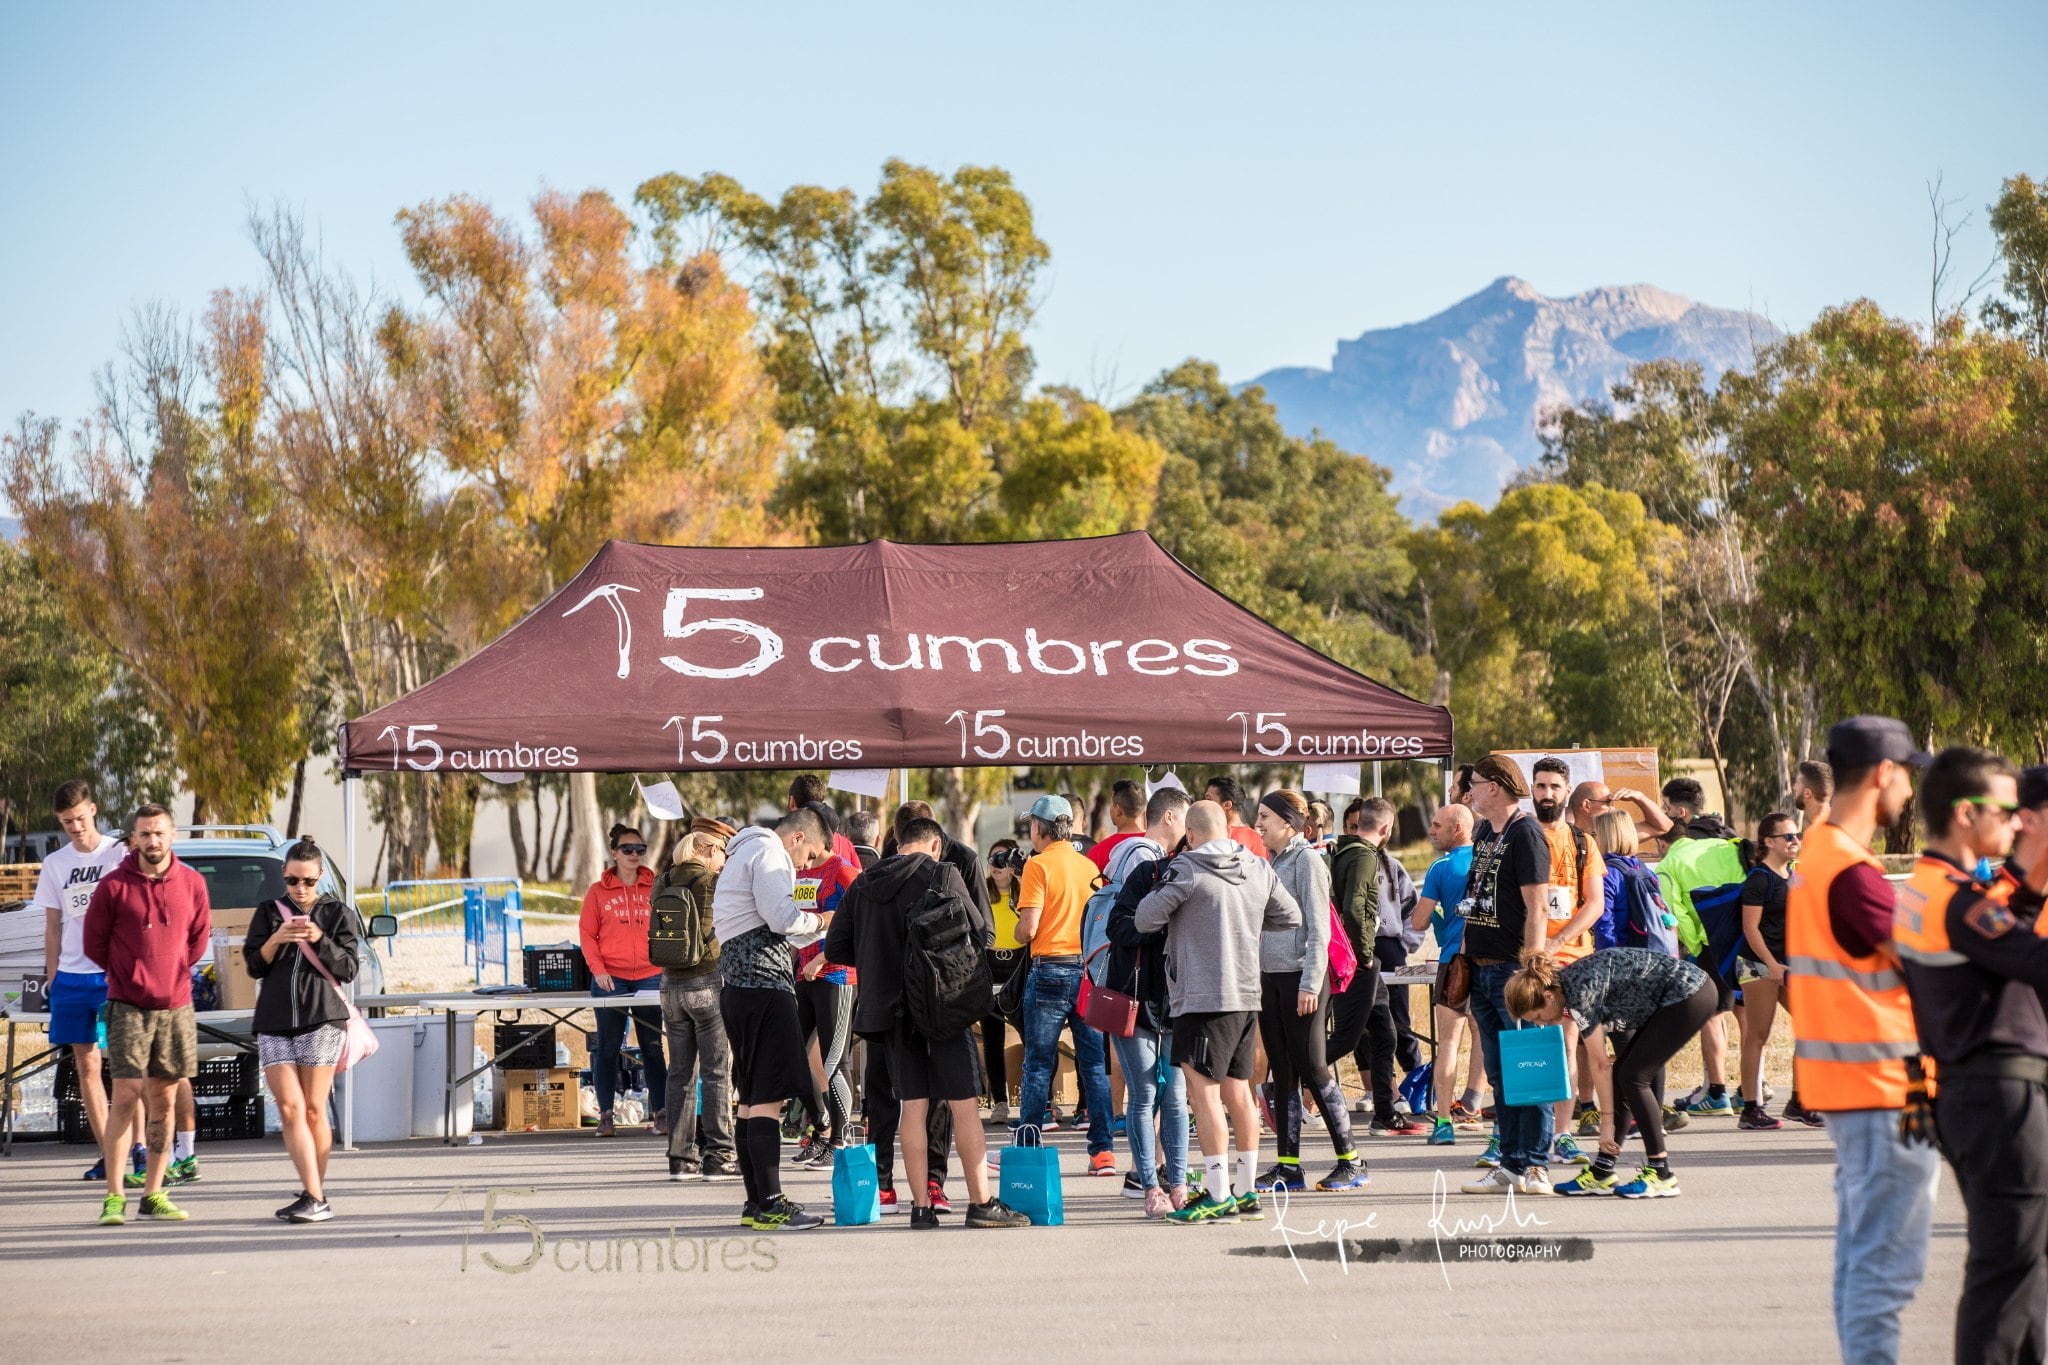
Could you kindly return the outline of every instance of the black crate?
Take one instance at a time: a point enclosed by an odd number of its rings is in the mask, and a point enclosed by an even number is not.
[[[549,992],[584,993],[590,990],[590,976],[579,944],[565,943],[545,946],[528,945],[523,950],[524,983],[530,990]]]
[[[195,1098],[198,1141],[207,1142],[228,1140],[261,1139],[264,1135],[264,1113],[262,1099],[254,1097],[244,1097],[210,1100]]]
[[[67,1044],[63,1049],[56,1068],[54,1084],[55,1094],[60,1105],[67,1101],[77,1107],[82,1100],[82,1093],[73,1053]],[[102,1054],[100,1072],[103,1091],[110,1099],[111,1095],[111,1074]]]
[[[82,1102],[76,1099],[60,1099],[57,1104],[57,1131],[61,1142],[75,1144],[92,1144],[95,1140]]]
[[[556,1056],[556,1029],[553,1023],[540,1024],[502,1023],[495,1026],[492,1051],[498,1058],[496,1065],[507,1070],[546,1070],[554,1067]]]
[[[259,1095],[259,1072],[257,1054],[238,1050],[234,1055],[219,1056],[201,1061],[192,1083],[195,1100],[202,1098],[251,1098]]]

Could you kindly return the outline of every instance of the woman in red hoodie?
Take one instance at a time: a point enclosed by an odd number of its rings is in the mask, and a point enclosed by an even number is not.
[[[611,827],[609,842],[613,865],[585,892],[579,926],[581,946],[596,996],[625,995],[661,988],[661,971],[649,960],[650,898],[655,879],[647,863],[647,841],[636,827],[621,824]],[[599,1138],[616,1135],[613,1111],[619,1058],[629,1012],[635,1027],[647,1081],[648,1105],[657,1134],[666,1134],[666,1065],[662,1039],[662,1017],[658,1004],[630,1009],[597,1009],[597,1039],[591,1066],[600,1109]]]

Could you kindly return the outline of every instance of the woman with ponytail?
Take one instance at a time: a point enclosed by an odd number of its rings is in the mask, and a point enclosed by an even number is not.
[[[1510,1014],[1526,1023],[1559,1024],[1568,1013],[1579,1024],[1597,1089],[1601,1124],[1598,1154],[1588,1170],[1556,1187],[1559,1195],[1615,1195],[1625,1198],[1675,1197],[1680,1192],[1669,1163],[1655,1081],[1661,1069],[1713,1015],[1717,991],[1707,975],[1692,963],[1645,949],[1615,946],[1562,966],[1546,953],[1524,953],[1521,969],[1506,982],[1505,1001]],[[1643,1143],[1646,1163],[1635,1179],[1623,1183],[1615,1171],[1627,1112],[1634,1117]],[[1623,1035],[1610,1065],[1607,1047],[1610,1033]]]

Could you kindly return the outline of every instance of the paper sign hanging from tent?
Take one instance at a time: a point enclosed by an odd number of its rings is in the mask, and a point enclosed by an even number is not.
[[[1185,792],[1186,788],[1174,772],[1168,771],[1156,783],[1148,777],[1146,784],[1148,802],[1151,795],[1162,789],[1173,789]]]
[[[643,799],[649,812],[657,818],[665,820],[676,820],[684,818],[684,804],[672,781],[665,780],[651,785],[637,783]]]
[[[517,772],[484,772],[479,775],[493,782],[502,785],[510,785],[515,784],[523,780],[525,774]]]
[[[887,769],[867,769],[863,770],[835,770],[830,773],[827,784],[828,788],[879,800],[884,796],[890,774]]]
[[[1324,794],[1358,796],[1361,792],[1361,768],[1355,764],[1333,764],[1311,763],[1304,766],[1303,787],[1305,791]]]

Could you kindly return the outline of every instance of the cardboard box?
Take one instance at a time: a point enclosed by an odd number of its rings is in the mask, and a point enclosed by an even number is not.
[[[493,1090],[502,1127],[508,1131],[575,1129],[579,1127],[577,1072],[569,1068],[552,1068],[546,1071],[517,1071],[496,1073]]]
[[[246,940],[255,911],[253,907],[223,909],[215,906],[211,911],[211,934],[217,939],[224,936],[239,944]]]
[[[245,935],[231,937],[217,933],[212,940],[215,963],[218,1007],[224,1010],[253,1010],[261,984],[247,973],[244,955]]]
[[[1079,1092],[1070,1041],[1064,1035],[1059,1042],[1059,1056],[1051,1090],[1050,1102],[1065,1112],[1070,1112],[1079,1104]],[[1023,1043],[1014,1040],[1005,1048],[1005,1068],[1009,1077],[1013,1096],[1021,1088],[1023,1057]],[[1013,1038],[1015,1030],[1005,1030]]]

